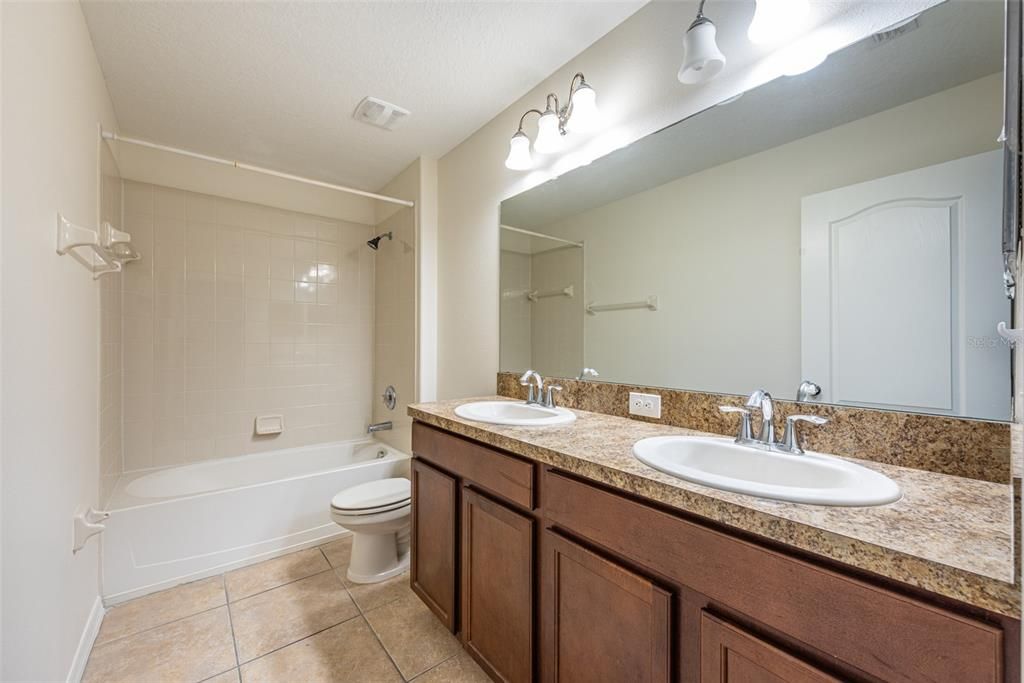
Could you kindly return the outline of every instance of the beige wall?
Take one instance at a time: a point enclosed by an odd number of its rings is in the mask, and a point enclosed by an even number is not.
[[[607,381],[741,394],[761,385],[778,395],[793,395],[801,378],[800,295],[801,197],[995,149],[1002,118],[1002,74],[996,74],[790,143],[685,177],[542,228],[542,232],[587,243],[587,298],[596,302],[642,300],[649,295],[659,295],[659,310],[585,316],[586,364],[597,368]],[[559,357],[576,353],[573,343],[552,340],[565,346],[546,363],[554,367]],[[758,329],[758,353],[750,354],[748,331]],[[538,359],[535,344],[534,361],[542,372],[547,366]],[[638,339],[644,340],[643,348],[632,348]]]
[[[378,204],[376,233],[393,232],[393,240],[382,240],[377,252],[370,252],[375,262],[374,315],[374,378],[372,390],[373,422],[393,421],[393,430],[376,433],[377,438],[405,452],[411,450],[411,419],[407,414],[407,405],[416,401],[416,339],[417,209],[400,207],[382,202]],[[382,194],[418,201],[420,192],[420,162],[416,161],[381,190]],[[398,395],[398,405],[392,410],[387,409],[381,397],[388,385],[394,386]]]
[[[98,544],[94,538],[78,555],[71,552],[72,517],[78,509],[98,504],[100,384],[100,285],[75,259],[55,254],[55,222],[58,211],[80,225],[95,226],[99,218],[99,142],[97,123],[116,130],[116,120],[79,5],[71,2],[2,2],[3,171],[2,286],[3,369],[2,596],[3,666],[0,679],[62,681],[68,676],[91,612],[98,606]]]
[[[363,436],[369,417],[372,374],[373,257],[364,242],[372,235],[373,227],[134,182],[125,182],[124,225],[144,258],[127,266],[124,281],[124,469],[133,470]],[[285,418],[285,432],[278,437],[254,437],[253,424],[257,415],[281,413]]]
[[[99,501],[105,506],[117,478],[123,470],[122,434],[123,428],[122,375],[122,273],[107,273],[99,279],[100,299],[100,405],[99,422],[100,478]],[[100,145],[100,184],[101,222],[108,222],[119,230],[122,225],[122,195],[123,185],[116,160],[109,146],[105,143]]]
[[[692,19],[692,3],[650,3],[548,78],[439,160],[438,209],[438,395],[442,398],[493,393],[499,360],[499,234],[499,202],[551,176],[571,168],[777,76],[759,57],[731,52],[729,69],[706,87],[686,87],[675,80],[680,58],[680,32]],[[547,92],[563,93],[575,71],[583,71],[598,93],[598,102],[605,118],[603,131],[583,140],[565,153],[548,159],[539,171],[524,173],[509,171],[503,165],[510,139],[523,112],[542,103]],[[888,3],[859,3],[818,30],[839,46],[875,32],[935,2],[903,1]]]

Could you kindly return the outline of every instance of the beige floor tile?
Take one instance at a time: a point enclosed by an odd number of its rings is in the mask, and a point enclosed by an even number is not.
[[[234,669],[205,680],[203,683],[240,683],[239,670],[237,669]]]
[[[346,585],[352,597],[362,612],[366,612],[375,609],[395,600],[413,594],[409,585],[410,578],[408,571],[406,573],[383,582],[372,584],[356,584],[346,580]]]
[[[334,571],[327,571],[230,604],[233,628],[240,662],[248,661],[358,615],[358,610]]]
[[[414,683],[490,683],[490,679],[468,653],[463,652],[417,677]]]
[[[112,608],[105,615],[96,641],[98,645],[151,628],[225,604],[226,600],[221,575],[190,583],[132,600]]]
[[[235,601],[278,586],[307,577],[325,570],[330,566],[319,548],[311,548],[226,573],[225,579],[229,600]]]
[[[433,667],[458,653],[462,649],[455,637],[445,629],[429,609],[415,595],[411,594],[365,613],[365,618],[373,629],[405,678],[410,679]]]
[[[227,607],[221,607],[96,647],[92,651],[83,679],[85,683],[136,683],[147,681],[197,682],[236,666],[236,662]]]
[[[353,536],[349,535],[341,539],[331,542],[320,547],[330,564],[337,569],[341,569],[343,573],[348,568],[350,561]]]
[[[402,678],[362,618],[356,618],[276,651],[241,667],[243,683],[280,683],[284,682],[323,683],[401,683]]]

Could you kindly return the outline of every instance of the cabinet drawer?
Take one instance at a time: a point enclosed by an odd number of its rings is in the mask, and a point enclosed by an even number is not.
[[[413,426],[412,442],[414,454],[474,483],[479,487],[530,510],[534,508],[534,494],[533,490],[534,464],[527,462],[417,422]]]
[[[886,681],[996,682],[1002,679],[1003,634],[999,628],[952,613],[904,595],[728,535],[548,469],[544,479],[545,513],[551,521],[660,573],[720,603],[817,650]]]

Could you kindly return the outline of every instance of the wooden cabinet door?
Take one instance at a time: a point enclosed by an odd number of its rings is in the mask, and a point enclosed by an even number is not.
[[[486,497],[470,488],[464,488],[462,494],[462,578],[461,605],[462,639],[466,647],[496,680],[518,683],[531,681],[533,677],[533,611],[534,523],[532,519]]]
[[[411,528],[411,587],[450,631],[456,632],[457,533],[458,485],[455,479],[415,458],[411,466],[412,517]]]
[[[717,618],[704,611],[701,615],[700,636],[701,683],[825,683],[838,682],[835,678],[741,629]]]
[[[644,577],[588,550],[547,529],[543,539],[543,573],[542,612],[544,680],[553,683],[607,681],[661,682],[670,680],[672,628],[671,623],[671,594]]]

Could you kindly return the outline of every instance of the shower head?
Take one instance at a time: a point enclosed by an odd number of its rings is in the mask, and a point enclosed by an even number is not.
[[[393,240],[393,235],[391,231],[381,234],[367,241],[367,245],[374,250],[378,250],[381,239],[386,238],[389,240]]]

